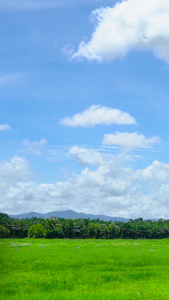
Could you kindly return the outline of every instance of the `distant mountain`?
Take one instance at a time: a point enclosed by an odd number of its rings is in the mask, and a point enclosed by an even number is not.
[[[74,211],[70,210],[65,210],[67,211],[54,211],[43,214],[35,212],[31,212],[22,214],[14,215],[8,215],[12,218],[18,218],[20,219],[36,217],[39,218],[44,218],[55,217],[67,219],[69,218],[74,219],[82,218],[87,219],[99,219],[105,221],[115,221],[128,222],[129,220],[130,219],[119,217],[112,217],[104,215],[100,215],[86,214],[82,212],[78,213]]]

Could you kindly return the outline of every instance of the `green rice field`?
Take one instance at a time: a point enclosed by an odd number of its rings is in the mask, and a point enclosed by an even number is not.
[[[155,240],[73,240],[65,239],[61,240],[31,239],[28,238],[24,239],[0,239],[0,299],[11,300],[42,300],[65,299],[126,299],[130,300],[135,299],[169,299],[169,239]]]

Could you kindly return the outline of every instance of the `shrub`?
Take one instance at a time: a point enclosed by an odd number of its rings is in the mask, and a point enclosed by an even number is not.
[[[37,238],[41,238],[45,237],[46,232],[43,225],[39,223],[37,224],[32,225],[29,227],[28,236],[31,237]]]
[[[9,229],[8,229],[2,225],[0,225],[0,238],[6,238],[10,236],[10,233]]]

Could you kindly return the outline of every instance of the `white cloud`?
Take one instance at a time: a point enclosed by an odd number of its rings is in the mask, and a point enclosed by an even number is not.
[[[5,211],[10,211],[11,208],[15,211],[16,211],[20,209],[19,203],[20,199],[13,199],[12,205],[10,202],[10,198],[8,198],[9,191],[12,189],[15,190],[17,182],[23,183],[24,182],[32,175],[31,173],[30,166],[29,162],[22,158],[15,155],[10,161],[4,161],[0,162],[0,200],[1,198],[0,205],[0,211],[4,211],[2,210],[5,209]],[[21,202],[24,203],[24,200]]]
[[[159,142],[159,138],[157,137],[146,138],[145,136],[136,132],[130,133],[126,132],[120,133],[121,132],[116,132],[113,134],[105,134],[104,137],[103,141],[103,145],[118,145],[122,147],[131,149],[136,148],[146,148],[158,143]]]
[[[136,124],[136,122],[134,118],[127,113],[119,110],[120,109],[114,109],[107,107],[99,105],[92,105],[86,110],[82,112],[69,117],[63,118],[65,119],[60,120],[60,124],[67,126],[74,127],[92,127],[99,124],[103,125],[120,124],[124,125],[124,124],[128,125],[129,124]]]
[[[115,59],[119,57],[125,57],[131,50],[145,50],[152,51],[155,55],[155,56],[164,60],[169,64],[169,4],[168,0],[128,0],[126,1],[122,1],[118,3],[113,7],[109,7],[97,9],[92,14],[92,18],[95,18],[97,23],[91,38],[90,41],[82,41],[77,52],[73,54],[73,58],[78,57],[84,57],[90,60],[95,59],[102,61]]]
[[[0,205],[0,211],[8,213],[17,213],[33,211],[44,212],[55,210],[61,210],[72,209],[76,211],[83,211],[87,213],[102,213],[113,216],[123,216],[131,218],[143,217],[146,218],[161,218],[159,217],[169,218],[168,213],[168,200],[169,184],[166,177],[169,173],[169,164],[155,162],[143,170],[133,170],[125,165],[125,161],[122,161],[120,156],[114,156],[108,161],[103,159],[101,165],[94,171],[88,168],[84,168],[80,174],[74,174],[65,181],[54,184],[47,184],[45,183],[39,184],[29,181],[30,171],[29,163],[22,158],[15,156],[8,162],[4,162],[0,164],[0,196],[1,200]],[[155,182],[154,189],[150,189],[144,184],[146,180]],[[158,172],[159,176],[156,174]]]
[[[47,144],[47,140],[43,139],[41,139],[38,141],[31,142],[28,140],[23,140],[22,145],[23,143],[24,148],[20,151],[24,152],[28,152],[35,155],[41,155],[42,148]]]
[[[4,131],[9,130],[12,128],[7,124],[0,124],[0,131]]]
[[[31,175],[29,163],[23,158],[16,156],[14,156],[9,162],[7,161],[0,162],[0,179],[1,183],[8,185],[9,182],[14,181],[24,181]]]
[[[162,163],[158,161],[153,161],[152,165],[151,165],[146,168],[142,170],[138,170],[136,174],[136,178],[140,180],[140,181],[144,181],[153,183],[157,184],[158,183],[165,183],[169,181],[169,163]]]
[[[56,209],[61,210],[70,208],[77,211],[100,212],[110,213],[110,207],[113,215],[116,210],[123,209],[132,203],[134,200],[129,198],[128,192],[133,193],[131,187],[131,170],[123,168],[117,158],[116,158],[112,164],[100,166],[96,171],[90,171],[87,167],[78,175],[74,174],[66,181],[53,184],[38,184],[24,180],[26,182],[16,182],[16,184],[9,184],[7,189],[0,195],[2,200],[0,207],[0,211],[5,211],[9,213],[13,212],[30,211],[40,211],[42,212]],[[123,198],[126,194],[127,201]],[[122,196],[122,202],[120,200]]]
[[[74,157],[76,158],[80,165],[99,165],[103,163],[103,159],[102,155],[98,152],[94,150],[90,150],[83,148],[81,148],[77,146],[73,146],[69,151],[69,154]]]

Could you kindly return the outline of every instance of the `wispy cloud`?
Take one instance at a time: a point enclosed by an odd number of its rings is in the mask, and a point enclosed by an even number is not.
[[[130,149],[139,148],[146,148],[158,143],[159,143],[159,138],[157,137],[146,138],[145,136],[136,132],[130,133],[126,132],[120,133],[122,132],[116,132],[113,134],[105,134],[104,137],[103,141],[103,145],[117,145],[126,148]]]
[[[0,10],[16,10],[20,11],[27,10],[36,10],[45,9],[49,9],[61,6],[62,5],[62,1],[58,0],[21,0],[23,1],[17,0],[2,0],[0,3]]]
[[[117,109],[114,109],[107,107],[99,105],[92,105],[86,110],[82,112],[69,117],[63,118],[65,119],[60,120],[60,124],[71,127],[92,127],[99,124],[102,125],[120,124],[123,125],[136,124],[136,123],[135,119],[126,112],[121,111]]]
[[[24,75],[20,73],[8,73],[10,74],[6,74],[0,75],[0,89],[1,89],[5,88],[14,84],[23,78]]]
[[[92,1],[90,0],[83,0],[79,2],[78,2],[75,0],[21,0],[3,0],[1,1],[0,2],[0,11],[17,11],[38,10],[53,9],[65,6],[76,5],[83,5],[88,3]]]
[[[42,149],[47,143],[48,142],[44,139],[40,139],[39,141],[35,141],[31,142],[28,140],[23,140],[22,145],[25,147],[20,150],[23,152],[27,152],[34,155],[41,155],[42,153]]]
[[[152,51],[155,55],[155,56],[164,60],[169,64],[169,4],[168,0],[128,0],[119,2],[113,7],[108,7],[95,10],[92,14],[92,19],[96,19],[97,24],[91,38],[88,42],[82,41],[77,52],[72,55],[73,58],[80,57],[84,57],[90,60],[94,59],[102,61],[115,59],[119,57],[124,57],[132,50],[145,50]]]
[[[71,156],[76,158],[80,165],[99,165],[103,163],[103,158],[101,154],[97,151],[93,149],[91,150],[83,148],[77,146],[73,146],[69,151],[69,153]]]
[[[4,131],[9,130],[12,128],[7,124],[0,124],[0,131]]]

